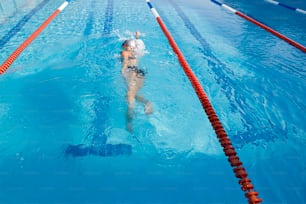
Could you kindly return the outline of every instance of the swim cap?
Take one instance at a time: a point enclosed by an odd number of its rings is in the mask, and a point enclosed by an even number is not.
[[[141,39],[137,39],[133,42],[135,42],[136,49],[136,53],[137,57],[142,57],[145,53],[145,47],[144,43]]]
[[[132,48],[135,48],[136,47],[135,42],[134,40],[128,40],[128,44],[127,45]]]
[[[125,40],[123,44],[124,45],[128,46],[126,47],[135,48],[136,46],[134,40]]]

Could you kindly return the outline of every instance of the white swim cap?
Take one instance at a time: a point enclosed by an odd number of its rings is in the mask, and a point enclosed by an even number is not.
[[[127,46],[127,47],[134,48],[136,47],[134,40],[125,40],[123,44]]]
[[[136,39],[135,42],[136,50],[136,54],[138,57],[142,57],[145,53],[145,47],[144,42],[140,39]]]

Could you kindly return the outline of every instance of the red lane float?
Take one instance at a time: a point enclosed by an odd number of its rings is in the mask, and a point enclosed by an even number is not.
[[[216,0],[210,0],[214,3],[220,6],[225,8],[226,9],[239,16],[249,21],[262,28],[276,36],[285,41],[291,45],[292,45],[304,52],[306,52],[306,47],[305,47],[302,45],[289,38],[282,34],[263,24],[252,18],[236,10],[225,4],[223,4],[219,2]]]
[[[8,57],[0,67],[0,75],[4,73],[11,65],[23,51],[36,37],[40,34],[55,17],[67,6],[70,1],[70,0],[69,1],[65,1],[52,15],[48,17],[48,19],[39,26],[23,43]]]
[[[163,32],[167,38],[173,50],[176,54],[179,61],[185,73],[189,79],[201,103],[203,108],[207,115],[210,122],[213,127],[221,145],[226,156],[228,156],[228,160],[233,168],[235,175],[239,180],[239,184],[241,185],[241,189],[245,192],[245,196],[248,200],[248,204],[257,204],[262,202],[262,199],[257,197],[259,193],[254,190],[254,186],[251,184],[251,180],[247,177],[248,175],[239,158],[231,142],[220,121],[209,100],[201,85],[195,75],[192,71],[190,67],[176,43],[157,12],[150,2],[150,0],[146,0],[149,7],[155,17]]]

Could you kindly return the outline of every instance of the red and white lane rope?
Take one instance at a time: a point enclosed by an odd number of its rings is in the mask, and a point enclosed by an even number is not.
[[[44,30],[47,26],[59,13],[64,10],[71,0],[66,0],[65,2],[61,4],[61,6],[56,9],[53,14],[49,16],[47,20],[40,25],[22,44],[8,57],[0,67],[0,75],[4,73],[11,65],[23,51],[40,33]]]
[[[276,36],[283,40],[299,49],[304,52],[306,52],[306,47],[305,47],[302,45],[289,38],[282,34],[276,31],[262,23],[248,16],[247,15],[240,12],[225,4],[221,3],[216,0],[210,0],[214,3],[224,8],[241,17],[249,21],[262,28]]]
[[[245,192],[245,196],[248,200],[248,204],[257,204],[262,202],[262,199],[257,197],[259,193],[255,191],[250,179],[249,180],[248,175],[239,158],[233,146],[218,117],[200,83],[192,71],[190,67],[176,43],[156,10],[152,5],[149,0],[146,1],[149,7],[155,17],[163,32],[167,38],[173,50],[176,54],[179,61],[185,73],[189,79],[201,103],[203,108],[206,113],[211,124],[217,136],[225,154],[228,158],[228,160],[234,171],[235,175],[239,180],[239,184],[241,185],[241,189]]]

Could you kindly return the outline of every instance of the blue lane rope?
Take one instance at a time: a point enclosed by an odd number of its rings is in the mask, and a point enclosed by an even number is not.
[[[39,4],[26,15],[6,34],[0,39],[0,49],[2,49],[7,42],[19,32],[22,28],[31,18],[34,15],[46,5],[50,0],[45,0]],[[0,7],[1,9],[1,5],[0,3]]]
[[[304,14],[306,14],[306,11],[302,9],[298,8],[295,8],[291,6],[287,5],[277,1],[271,0],[265,0],[268,2],[272,4],[280,6],[288,9],[294,11]]]

